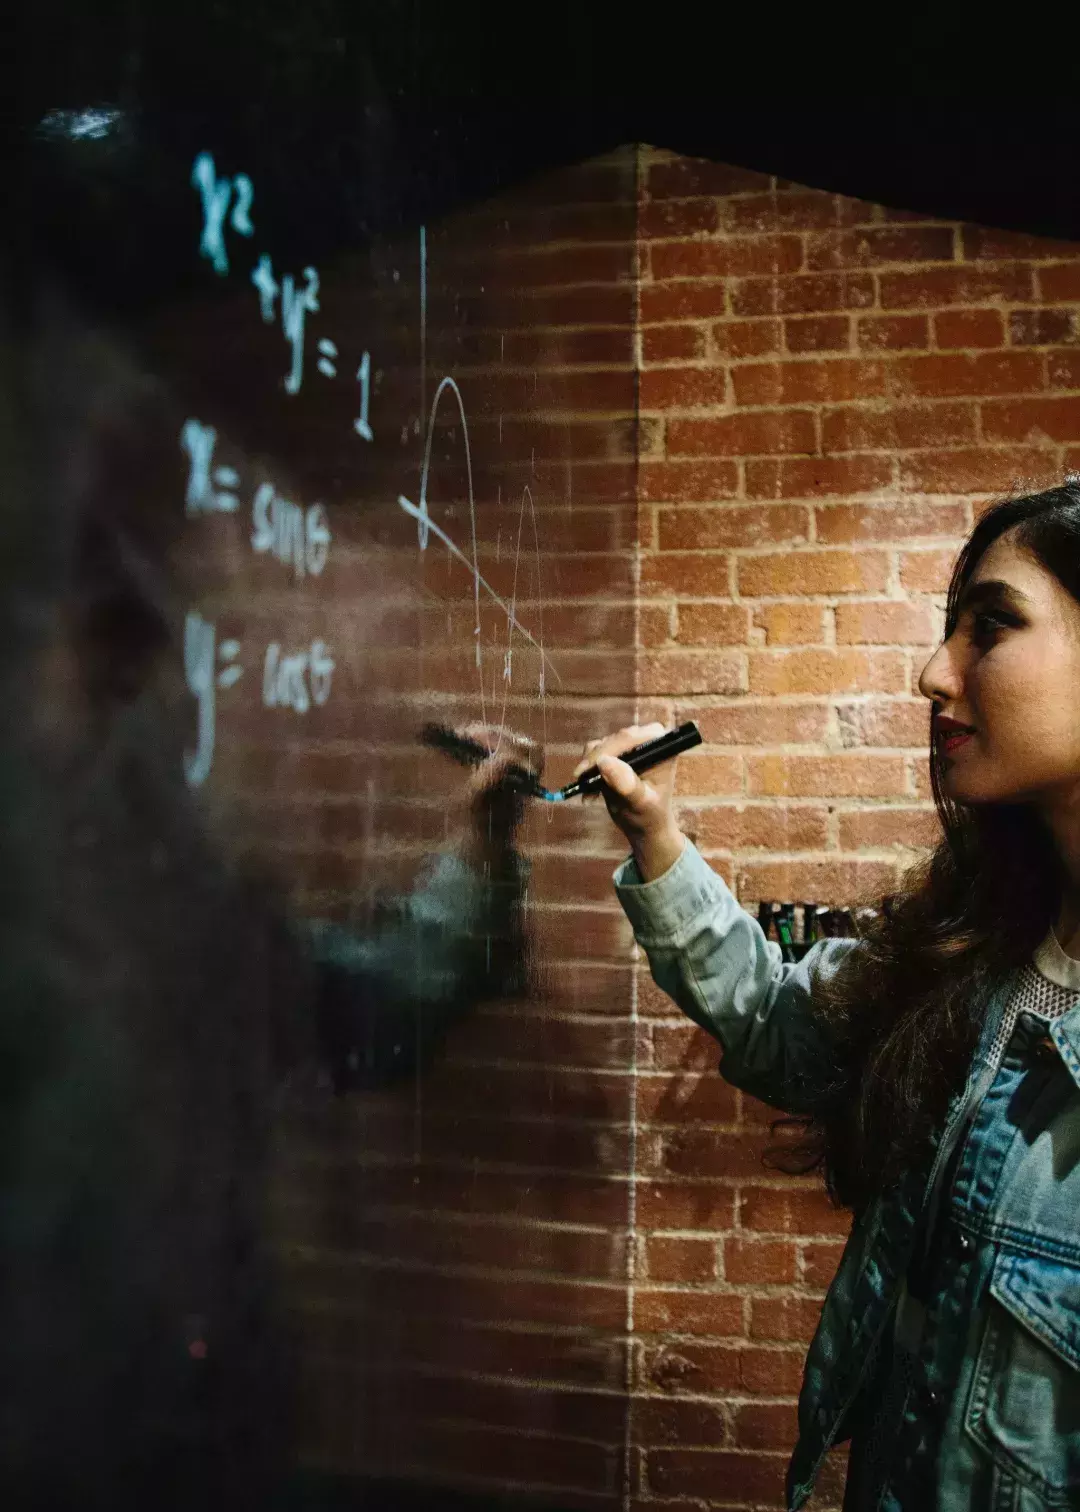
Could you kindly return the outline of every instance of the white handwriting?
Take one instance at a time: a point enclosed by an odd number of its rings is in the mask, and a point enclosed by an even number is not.
[[[229,267],[224,234],[225,218],[235,189],[236,198],[230,219],[232,230],[249,238],[253,233],[250,211],[253,200],[253,186],[248,175],[239,174],[232,178],[218,178],[213,157],[204,151],[196,157],[192,171],[191,182],[200,192],[203,214],[203,227],[200,242],[200,253],[210,261],[216,273],[223,276],[228,273]]]
[[[255,491],[252,510],[254,527],[251,539],[252,549],[258,553],[270,553],[284,564],[291,564],[296,577],[321,575],[328,558],[331,534],[324,507],[318,503],[305,508],[281,497],[270,482],[263,482]]]
[[[283,654],[280,643],[274,642],[267,647],[264,662],[262,698],[264,706],[290,708],[299,714],[307,714],[313,702],[320,706],[328,702],[335,664],[324,641],[316,639],[306,648],[290,654]]]
[[[186,513],[190,516],[212,512],[233,513],[238,509],[238,498],[235,490],[240,480],[234,468],[223,466],[213,469],[212,464],[217,435],[215,429],[194,419],[188,419],[181,430],[181,446],[189,456],[189,474],[185,494]]]

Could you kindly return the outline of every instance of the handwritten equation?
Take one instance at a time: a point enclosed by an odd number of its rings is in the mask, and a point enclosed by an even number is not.
[[[512,677],[515,638],[539,653],[538,693],[543,714],[548,672],[560,680],[544,650],[539,541],[532,490],[524,486],[519,511],[513,586],[509,599],[502,597],[480,571],[471,452],[465,405],[459,384],[448,374],[439,380],[428,415],[425,402],[427,355],[427,252],[425,227],[420,227],[420,407],[424,447],[417,503],[399,493],[397,507],[416,521],[418,549],[424,553],[433,534],[472,576],[475,617],[474,642],[482,721],[489,723],[481,630],[481,593],[505,614],[506,642],[497,658],[492,691],[502,682],[502,710],[498,723],[503,728]],[[316,355],[314,369],[323,380],[335,381],[342,365],[359,386],[358,413],[353,422],[354,433],[367,443],[375,439],[370,414],[373,372],[370,350],[363,349],[354,370],[332,338],[308,327],[311,318],[321,315],[319,270],[309,265],[297,273],[276,270],[270,253],[260,251],[250,274],[262,322],[281,327],[289,362],[280,383],[288,397],[301,392],[312,342]],[[185,755],[185,774],[192,787],[204,782],[213,765],[218,695],[234,687],[244,674],[239,641],[218,638],[216,626],[192,610],[185,624],[184,660],[187,685],[198,707],[196,747]],[[274,557],[297,580],[321,575],[328,559],[332,533],[322,504],[300,505],[281,496],[272,482],[262,479],[250,493],[251,550]],[[229,235],[254,238],[254,186],[247,174],[221,175],[210,152],[201,152],[195,159],[190,179],[200,198],[202,217],[199,253],[220,277],[230,274]],[[329,700],[335,663],[331,649],[320,639],[292,649],[275,640],[262,652],[262,706],[303,714]],[[464,549],[431,517],[428,494],[435,426],[443,399],[456,405],[461,424],[466,464],[471,550]],[[217,432],[213,426],[191,417],[182,426],[180,443],[189,464],[184,506],[188,518],[240,513],[243,481],[235,468],[215,462]],[[531,524],[538,602],[536,635],[517,616],[518,577],[526,516]]]
[[[315,267],[305,267],[299,276],[286,272],[277,277],[270,254],[262,252],[250,276],[257,293],[261,319],[269,325],[279,321],[290,353],[289,366],[282,383],[288,395],[299,394],[304,380],[305,346],[308,316],[319,313],[320,276]],[[199,250],[221,277],[230,272],[226,232],[230,229],[247,238],[255,236],[251,216],[254,194],[251,179],[243,173],[232,177],[219,177],[213,157],[205,151],[197,156],[192,171],[192,183],[201,196],[203,222]],[[354,431],[367,442],[375,440],[369,419],[372,370],[370,353],[364,350],[354,374],[360,388],[360,414],[354,421]],[[318,340],[316,369],[324,378],[337,379],[339,350],[332,338]]]
[[[218,639],[216,624],[189,610],[185,620],[184,661],[186,684],[197,705],[197,739],[194,751],[184,753],[185,778],[191,786],[201,786],[211,771],[216,739],[218,693],[233,688],[243,676],[240,640]],[[282,497],[272,483],[263,480],[252,492],[250,545],[254,553],[272,555],[298,579],[320,576],[327,563],[332,536],[323,505],[300,506]],[[289,709],[300,715],[329,701],[335,664],[331,651],[320,638],[291,650],[274,640],[264,650],[261,694],[263,707]],[[188,515],[219,513],[235,514],[240,509],[240,477],[234,468],[214,466],[215,428],[190,418],[182,426],[180,442],[189,462],[185,502]]]

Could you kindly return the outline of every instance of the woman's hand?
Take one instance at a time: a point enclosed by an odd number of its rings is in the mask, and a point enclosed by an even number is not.
[[[665,733],[665,726],[655,723],[644,726],[631,726],[588,744],[574,774],[578,776],[595,764],[604,779],[603,795],[610,816],[629,841],[641,876],[646,882],[662,876],[682,853],[686,838],[679,830],[674,811],[676,758],[651,769],[646,780],[618,757],[631,749]]]

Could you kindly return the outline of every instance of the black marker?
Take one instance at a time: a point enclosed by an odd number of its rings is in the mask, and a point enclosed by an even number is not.
[[[690,721],[626,752],[620,758],[636,772],[641,773],[702,743],[702,738],[696,724]],[[479,765],[493,754],[489,748],[442,725],[429,723],[421,731],[420,738],[422,742],[449,755],[465,765]],[[598,793],[603,784],[603,779],[597,767],[591,767],[572,783],[557,792],[545,789],[531,772],[520,766],[510,767],[509,775],[529,794],[549,802],[561,802],[576,796]]]
[[[696,723],[690,721],[632,749],[618,757],[639,774],[702,743],[702,738]],[[594,765],[573,782],[558,792],[545,794],[549,801],[561,801],[580,795],[597,793],[603,785],[603,779],[598,768]]]

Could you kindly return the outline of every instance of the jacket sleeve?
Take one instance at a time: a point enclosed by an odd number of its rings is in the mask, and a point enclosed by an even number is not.
[[[480,1001],[521,994],[526,988],[526,955],[521,910],[527,871],[520,857],[510,858],[502,874],[481,876],[453,852],[435,859],[409,895],[383,906],[363,931],[316,918],[294,924],[314,973],[315,1015],[320,1057],[329,1067],[338,1090],[384,1085],[430,1061],[452,1024]]]
[[[757,921],[741,908],[721,878],[708,865],[689,840],[679,858],[662,877],[644,884],[631,857],[614,874],[616,893],[649,960],[653,978],[690,1018],[717,1038],[723,1048],[721,1071],[727,1080],[773,1106],[794,1114],[810,1113],[835,1078],[835,1053],[825,1028],[813,1011],[813,982],[834,973],[856,941],[836,938],[816,942],[799,963],[783,963],[779,945],[767,940]]]

